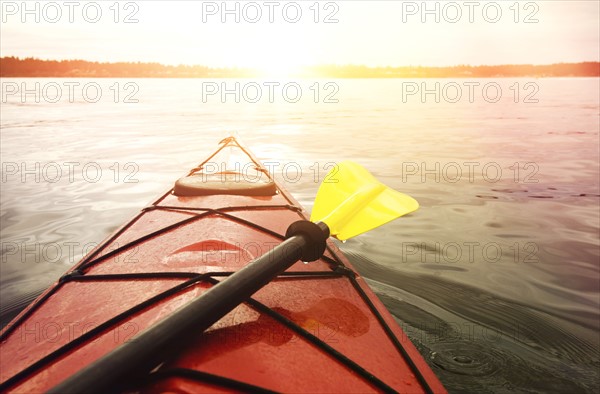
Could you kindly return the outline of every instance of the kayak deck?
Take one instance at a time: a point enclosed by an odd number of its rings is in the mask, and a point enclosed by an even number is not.
[[[176,194],[171,190],[145,209],[87,256],[7,326],[1,334],[0,391],[19,392],[38,392],[47,390],[157,322],[282,241],[288,224],[308,217],[305,211],[281,186],[277,185],[257,159],[233,138],[222,141],[221,148],[185,178]],[[128,388],[150,393],[239,392],[446,392],[415,348],[368,286],[332,242],[328,241],[325,257],[309,264],[298,262],[205,332],[182,340],[186,344],[183,352],[165,362],[142,381],[126,382]],[[188,181],[190,177],[200,177],[206,164],[225,148],[242,153],[256,166],[260,181],[257,188],[247,184],[240,187]]]

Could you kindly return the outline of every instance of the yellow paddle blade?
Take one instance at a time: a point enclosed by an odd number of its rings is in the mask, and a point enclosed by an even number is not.
[[[417,201],[411,197],[396,191],[382,184],[363,167],[357,163],[346,161],[337,165],[325,178],[318,191],[311,216],[311,222],[323,222],[328,225],[331,235],[341,240],[345,240],[368,231],[418,209],[419,205]]]

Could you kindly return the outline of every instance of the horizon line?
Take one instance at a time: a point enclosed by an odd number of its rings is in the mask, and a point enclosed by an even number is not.
[[[443,68],[470,67],[474,68],[479,67],[530,66],[538,67],[564,65],[589,64],[600,64],[600,60],[586,60],[582,61],[575,61],[548,63],[511,63],[489,64],[467,64],[439,65],[435,66],[431,65],[413,64],[376,66],[364,64],[348,63],[341,64],[335,63],[323,63],[297,66],[298,69],[317,67],[362,67],[372,69],[401,68]],[[48,62],[83,62],[101,64],[110,64],[114,65],[123,63],[136,64],[146,64],[159,65],[165,67],[204,67],[212,69],[236,69],[257,70],[262,67],[256,66],[230,65],[211,65],[195,63],[182,63],[174,64],[162,63],[158,61],[150,61],[134,60],[126,61],[122,60],[116,61],[106,61],[88,60],[81,58],[65,58],[61,59],[51,58],[43,58],[31,56],[25,57],[11,55],[7,56],[0,56],[0,60],[9,59],[15,59],[20,61],[29,60]]]
[[[269,78],[273,77],[316,78],[328,77],[333,78],[446,78],[455,77],[460,78],[471,77],[475,78],[510,77],[600,77],[600,62],[558,63],[546,65],[518,64],[488,65],[422,66],[396,66],[372,67],[364,65],[348,64],[344,65],[326,64],[308,66],[263,68],[255,66],[212,67],[205,65],[189,65],[185,64],[167,65],[156,62],[97,62],[78,59],[47,60],[32,57],[24,58],[11,56],[0,58],[0,77],[8,78],[31,77],[67,77],[92,78],[99,77],[170,78]]]

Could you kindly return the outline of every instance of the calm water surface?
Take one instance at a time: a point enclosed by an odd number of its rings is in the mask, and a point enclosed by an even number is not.
[[[362,163],[385,183],[416,198],[422,206],[416,213],[340,245],[391,311],[449,390],[455,392],[598,392],[600,331],[599,250],[600,195],[599,186],[599,79],[531,79],[482,80],[296,80],[303,94],[294,104],[295,91],[277,88],[269,101],[267,84],[257,81],[264,97],[255,104],[256,87],[241,79],[239,104],[232,93],[223,102],[218,94],[202,98],[208,86],[204,80],[87,80],[3,79],[3,92],[8,83],[31,88],[40,82],[40,103],[34,95],[3,98],[1,121],[2,188],[1,193],[2,256],[0,290],[3,324],[84,254],[171,185],[173,181],[214,149],[219,139],[235,131],[263,161],[271,162],[277,176],[308,210],[329,163],[349,159]],[[434,95],[406,94],[424,81],[431,91],[439,81],[439,103]],[[217,80],[217,88],[234,89],[234,80]],[[62,87],[62,98],[53,104],[55,84]],[[79,82],[70,99],[66,82]],[[467,82],[477,83],[471,98]],[[102,95],[95,104],[95,89],[100,87]],[[80,90],[85,83],[92,83],[85,94]],[[491,87],[484,93],[481,88],[492,81]],[[463,95],[456,101],[458,84]]]

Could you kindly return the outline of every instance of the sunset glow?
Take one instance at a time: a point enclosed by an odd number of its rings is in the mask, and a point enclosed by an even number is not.
[[[277,2],[271,9],[260,2],[227,2],[227,9],[222,8],[221,2],[120,2],[118,7],[107,2],[84,2],[70,12],[58,2],[59,12],[39,2],[28,2],[29,12],[21,8],[21,3],[3,1],[2,5],[1,48],[3,56],[34,57],[45,59],[79,59],[108,62],[126,61],[159,62],[165,64],[199,64],[211,67],[256,67],[268,74],[287,75],[306,65],[329,64],[352,64],[372,66],[399,66],[410,65],[443,66],[463,64],[546,64],[564,62],[598,61],[599,55],[599,3],[592,1],[511,3],[507,2],[475,2],[480,5],[472,9],[458,2],[459,9],[446,2],[427,2],[429,9],[423,9],[419,2]],[[97,13],[96,6],[102,16],[95,22],[91,22]]]
[[[600,393],[600,0],[0,0],[0,245],[0,393],[186,392],[406,393],[517,392]]]

